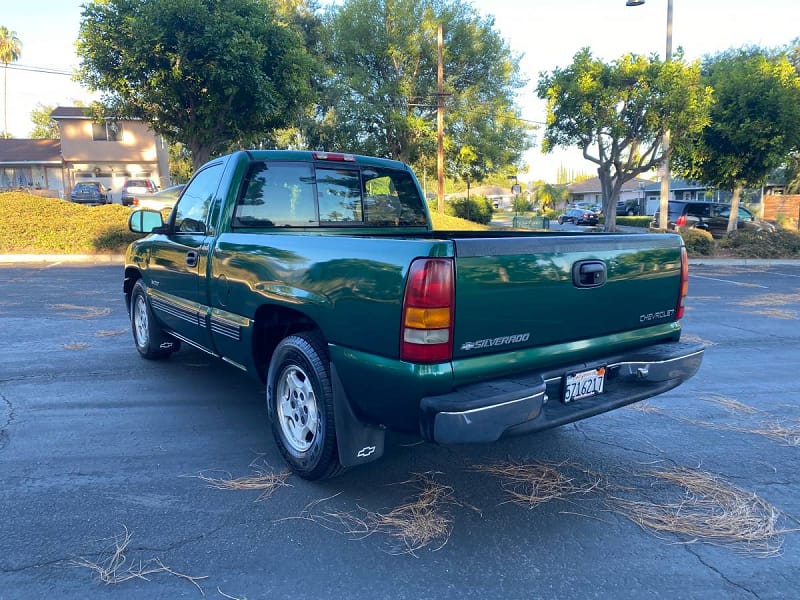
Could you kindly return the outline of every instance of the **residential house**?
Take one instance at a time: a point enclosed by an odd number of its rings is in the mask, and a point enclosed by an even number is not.
[[[105,119],[96,122],[83,107],[57,107],[50,115],[59,125],[61,140],[26,140],[18,139],[0,140],[0,188],[11,189],[24,188],[47,191],[67,199],[74,184],[80,181],[97,180],[112,190],[111,195],[115,202],[120,202],[121,188],[128,177],[150,178],[160,187],[170,186],[166,143],[142,121]]]
[[[728,191],[718,190],[697,182],[675,177],[670,179],[669,194],[669,200],[701,201],[730,202],[732,193]],[[652,182],[644,188],[645,202],[645,214],[651,215],[655,213],[659,206],[661,190],[661,182]]]
[[[570,203],[586,202],[601,205],[603,196],[601,183],[598,176],[578,182],[572,183],[567,186]],[[635,202],[641,206],[644,198],[644,190],[647,185],[651,184],[651,181],[640,178],[636,178],[624,183],[620,191],[618,200],[625,202]]]
[[[510,187],[506,188],[492,185],[479,186],[471,187],[469,193],[471,198],[476,197],[486,197],[493,205],[495,209],[510,211],[513,207],[513,203],[515,196]],[[466,197],[466,191],[463,191],[445,195],[445,200],[452,200]],[[529,193],[526,189],[522,193]]]

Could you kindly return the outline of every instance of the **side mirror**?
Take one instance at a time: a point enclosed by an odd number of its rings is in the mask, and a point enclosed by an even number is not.
[[[164,222],[161,213],[157,211],[143,209],[133,211],[129,217],[128,225],[130,231],[137,233],[151,233],[156,230],[164,227]]]

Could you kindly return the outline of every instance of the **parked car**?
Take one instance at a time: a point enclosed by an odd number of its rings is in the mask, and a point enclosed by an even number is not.
[[[138,178],[132,178],[126,180],[122,188],[121,201],[122,205],[127,206],[131,205],[133,198],[136,194],[152,194],[159,190],[152,179]]]
[[[578,225],[597,225],[599,221],[599,215],[593,211],[575,208],[568,210],[558,217],[558,223],[561,224],[569,222]]]
[[[597,214],[602,214],[603,210],[601,205],[595,203],[587,202],[579,202],[570,204],[569,209],[580,209],[585,211],[589,211],[593,212]]]
[[[639,214],[638,204],[636,200],[618,200],[616,207],[616,216],[634,216]]]
[[[679,231],[692,228],[701,229],[707,231],[715,238],[721,238],[726,236],[731,206],[725,203],[688,201],[670,201],[668,205],[668,230]],[[758,218],[745,208],[740,206],[738,210],[737,229],[775,232],[775,228],[773,224]],[[660,210],[656,212],[649,228],[654,229],[658,228],[660,216]]]
[[[106,204],[109,202],[108,189],[100,181],[83,181],[75,184],[70,195],[70,201],[87,205],[95,205]]]
[[[161,211],[173,208],[186,184],[180,184],[172,186],[151,194],[138,194],[132,197],[131,209],[142,208]]]

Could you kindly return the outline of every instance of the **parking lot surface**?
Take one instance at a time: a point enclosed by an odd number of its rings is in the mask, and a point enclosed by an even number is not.
[[[708,344],[704,363],[697,377],[663,396],[555,430],[480,446],[436,446],[403,436],[390,436],[383,459],[320,484],[287,475],[265,420],[263,387],[237,370],[189,348],[160,363],[142,360],[134,350],[121,291],[121,266],[0,265],[0,581],[0,598],[342,598],[704,598],[800,598],[800,274],[800,265],[750,266],[707,264],[692,267],[684,336]]]

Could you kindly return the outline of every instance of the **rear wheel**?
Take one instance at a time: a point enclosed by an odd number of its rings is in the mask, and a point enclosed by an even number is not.
[[[135,284],[131,294],[130,318],[133,336],[136,347],[141,356],[147,359],[163,359],[179,349],[179,342],[163,332],[156,322],[150,308],[144,283],[140,280]]]
[[[327,353],[323,340],[314,332],[289,336],[280,342],[274,352],[270,363],[267,380],[267,399],[273,435],[283,457],[295,473],[309,481],[335,476],[344,470],[339,461],[336,438],[332,390]]]

